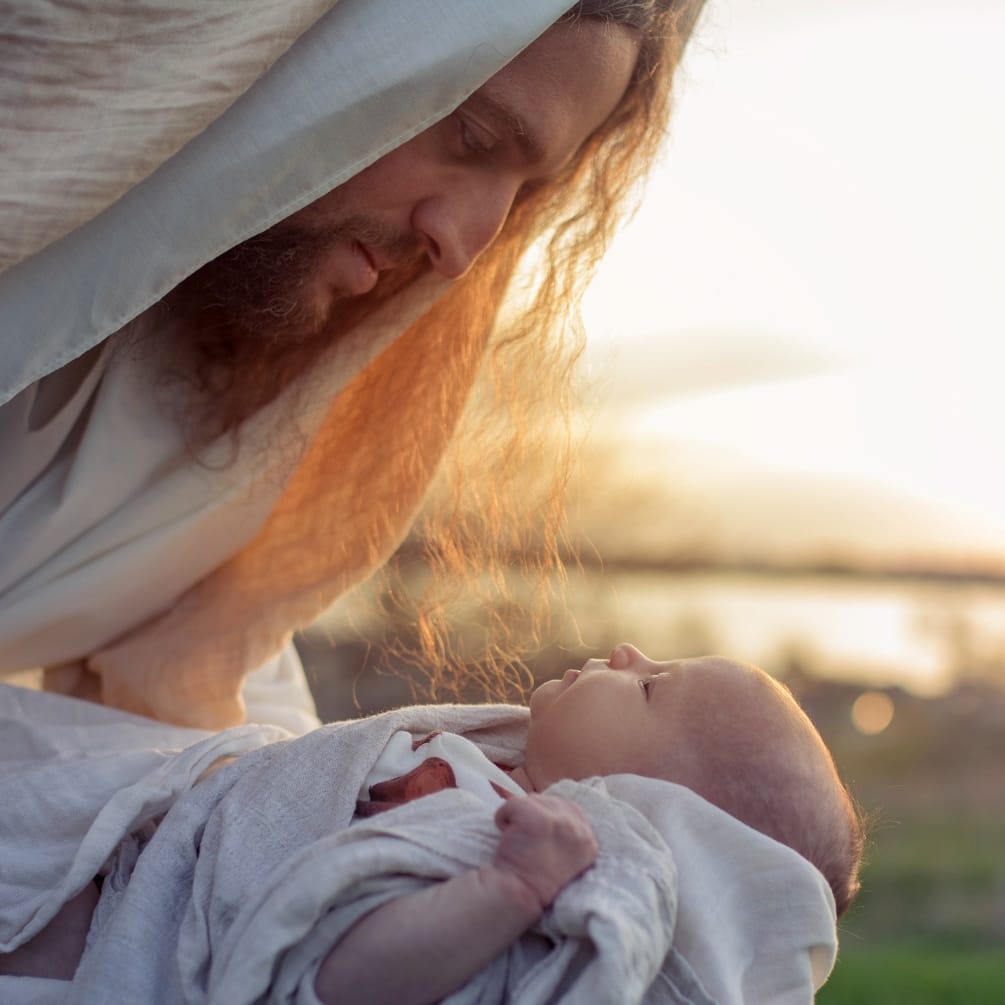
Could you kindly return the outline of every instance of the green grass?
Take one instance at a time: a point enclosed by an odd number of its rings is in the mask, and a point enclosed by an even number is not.
[[[992,800],[986,807],[954,812],[947,808],[919,807],[888,815],[872,832],[860,899],[841,922],[840,956],[833,975],[817,997],[818,1005],[1005,1005],[1005,918],[1002,899],[1005,892],[1005,817]]]
[[[850,953],[912,945],[934,946],[946,951],[978,951],[1005,945],[1005,916],[1002,897],[1005,892],[1005,859],[1001,856],[1005,841],[1005,816],[995,809],[984,813],[927,811],[905,814],[873,830],[863,872],[861,896],[841,924],[841,950]],[[1005,1005],[1005,991],[1000,1000]]]
[[[919,945],[912,947],[894,947],[843,952],[831,978],[817,996],[817,1005],[964,1005],[1002,1005],[1005,1001],[1005,954],[999,949],[947,949],[941,946]]]

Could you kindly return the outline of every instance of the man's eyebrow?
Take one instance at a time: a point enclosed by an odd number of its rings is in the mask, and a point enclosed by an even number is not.
[[[509,107],[491,96],[481,92],[475,92],[466,102],[483,114],[492,119],[512,137],[521,151],[524,160],[531,165],[539,163],[545,159],[546,152],[541,141],[528,126],[525,120]]]

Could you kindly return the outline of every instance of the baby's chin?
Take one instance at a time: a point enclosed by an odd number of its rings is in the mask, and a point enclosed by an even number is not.
[[[562,681],[558,679],[554,679],[546,681],[541,684],[532,692],[528,704],[532,717],[538,713],[552,701],[554,697],[562,688]]]

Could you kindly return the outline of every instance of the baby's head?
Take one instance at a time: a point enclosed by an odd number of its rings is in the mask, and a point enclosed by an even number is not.
[[[839,917],[857,892],[864,828],[818,732],[787,690],[760,669],[718,656],[654,663],[633,646],[621,644],[613,652],[609,661],[595,660],[537,688],[530,701],[531,714],[524,772],[534,789],[540,790],[562,778],[576,779],[627,772],[680,783],[752,827],[793,848],[817,866],[831,884]]]

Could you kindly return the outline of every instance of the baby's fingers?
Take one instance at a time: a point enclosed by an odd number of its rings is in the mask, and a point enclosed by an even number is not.
[[[511,826],[516,826],[532,834],[540,834],[559,828],[590,831],[590,825],[578,805],[560,797],[533,793],[526,796],[511,796],[496,810],[495,821],[501,830]]]
[[[557,797],[533,794],[509,800],[497,809],[496,821],[501,831],[500,842],[493,860],[495,866],[520,878],[538,897],[542,905],[549,904],[559,890],[593,863],[599,850],[588,820],[577,805]]]

